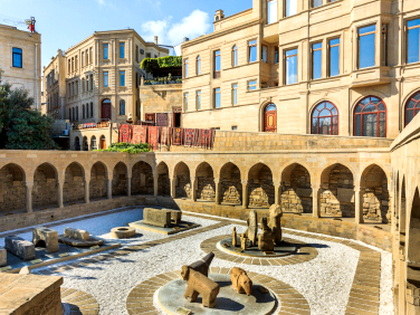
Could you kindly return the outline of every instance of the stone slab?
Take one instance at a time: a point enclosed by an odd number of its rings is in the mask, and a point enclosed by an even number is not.
[[[33,243],[14,235],[10,235],[5,237],[5,248],[10,252],[21,259],[26,261],[35,259],[36,254],[35,253],[35,247]]]
[[[171,212],[167,210],[163,209],[145,208],[144,207],[143,214],[143,223],[146,224],[153,226],[164,228],[169,228],[171,225]]]
[[[195,223],[183,221],[179,224],[177,226],[173,226],[166,228],[154,226],[148,224],[143,221],[145,220],[141,220],[139,221],[132,222],[127,224],[130,226],[136,229],[149,231],[162,234],[169,235],[195,228],[200,226],[201,225]]]
[[[7,250],[5,248],[1,247],[0,248],[0,267],[3,267],[7,265]]]
[[[71,239],[84,240],[89,240],[90,238],[90,233],[84,230],[70,228],[66,228],[64,232],[64,237]]]
[[[254,283],[252,293],[250,296],[238,293],[232,289],[229,275],[225,274],[210,274],[209,277],[220,285],[220,291],[216,299],[216,304],[215,308],[206,308],[201,305],[201,298],[196,302],[191,303],[183,297],[186,286],[186,281],[179,279],[171,281],[166,284],[158,290],[157,295],[158,306],[167,314],[175,315],[182,314],[187,314],[188,309],[194,314],[207,314],[218,315],[239,314],[243,315],[270,314],[274,311],[278,303],[275,295],[269,290],[260,289],[265,287],[258,283]]]

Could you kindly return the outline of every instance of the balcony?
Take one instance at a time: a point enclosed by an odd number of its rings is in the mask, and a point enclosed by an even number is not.
[[[391,82],[390,71],[391,67],[370,67],[372,68],[363,69],[352,72],[352,87],[355,88],[359,87],[372,86],[386,84]]]

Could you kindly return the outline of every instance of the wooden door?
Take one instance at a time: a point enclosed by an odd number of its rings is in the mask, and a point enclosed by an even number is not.
[[[101,105],[101,118],[104,119],[111,119],[111,102],[109,101],[103,101]]]
[[[276,132],[277,128],[277,111],[275,105],[269,105],[265,108],[264,115],[264,131],[267,132]]]

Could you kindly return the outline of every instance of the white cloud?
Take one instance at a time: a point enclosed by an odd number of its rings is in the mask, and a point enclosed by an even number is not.
[[[171,23],[172,17],[162,20],[149,21],[142,24],[141,28],[142,30],[142,36],[149,41],[153,40],[153,36],[155,35],[159,36],[159,42],[163,44],[174,45],[179,45],[186,36],[191,39],[206,34],[210,28],[209,17],[208,13],[200,10],[195,10],[185,17],[179,22],[175,23]]]
[[[96,0],[96,2],[100,5],[105,5],[106,4],[105,0]]]

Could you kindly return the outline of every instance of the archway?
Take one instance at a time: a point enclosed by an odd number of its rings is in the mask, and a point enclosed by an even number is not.
[[[151,166],[145,162],[141,161],[136,163],[133,167],[132,172],[132,194],[135,195],[137,194],[152,195],[154,194],[154,186],[153,171]]]
[[[266,132],[276,132],[277,130],[277,108],[275,104],[271,103],[265,106],[263,112],[263,131]]]
[[[241,174],[239,168],[233,163],[229,162],[222,167],[220,174],[220,180],[222,204],[235,205],[242,205],[242,191]]]
[[[79,151],[81,150],[80,140],[79,137],[75,137],[74,144],[74,150]]]
[[[359,101],[354,110],[354,135],[357,136],[384,137],[386,137],[386,106],[383,100],[377,97],[373,96],[368,96]]]
[[[98,148],[102,149],[106,149],[107,145],[106,147],[106,140],[105,136],[102,135],[100,138],[100,147]]]
[[[407,243],[408,249],[406,261],[407,261],[407,287],[411,289],[413,293],[418,291],[420,287],[420,283],[418,279],[420,278],[420,268],[419,270],[420,262],[420,197],[419,190],[420,189],[416,188],[413,200],[411,207],[409,227]],[[407,313],[412,314],[417,314],[415,310],[419,311],[418,310],[419,306],[415,306],[414,307],[415,303],[409,303]],[[418,292],[416,295],[419,296]]]
[[[85,181],[84,170],[82,166],[76,162],[72,162],[66,169],[65,174],[65,179],[63,189],[63,202],[69,204],[80,202],[84,202],[85,190]]]
[[[83,137],[83,141],[82,145],[83,147],[83,151],[87,151],[89,150],[88,141],[87,137],[85,136]]]
[[[265,164],[259,163],[251,168],[249,172],[248,179],[248,193],[249,199],[248,206],[251,208],[269,208],[274,202],[274,188],[271,170]]]
[[[413,95],[412,94],[406,103],[405,108],[405,126],[410,123],[413,118],[420,112],[420,91],[416,91]]]
[[[158,165],[157,169],[158,179],[158,195],[163,196],[170,196],[170,185],[169,170],[167,164],[163,162],[162,162]]]
[[[110,120],[112,117],[112,113],[111,108],[112,110],[112,104],[110,99],[106,98],[107,99],[102,100],[101,105],[101,119],[108,120]]]
[[[211,166],[208,163],[204,162],[198,166],[196,171],[197,189],[197,200],[204,201],[215,201],[215,186],[213,170]]]
[[[127,166],[122,162],[118,162],[113,171],[112,190],[112,195],[115,196],[125,196],[127,195],[128,187],[128,179],[127,171],[128,173]]]
[[[364,222],[381,223],[385,223],[389,222],[390,218],[388,211],[389,211],[389,195],[387,183],[387,178],[384,171],[378,165],[372,165],[366,168],[362,174],[360,187],[361,189],[361,205]]]
[[[321,217],[355,217],[354,196],[354,185],[352,172],[344,165],[337,163],[324,170],[321,177],[321,190],[319,198],[320,214]]]
[[[312,192],[310,179],[310,175],[306,168],[299,164],[296,163],[289,166],[283,171],[282,176],[280,203],[283,212],[304,213],[312,213]]]
[[[97,143],[96,138],[97,137],[93,136],[91,138],[91,146],[90,144],[91,150],[97,150]]]
[[[0,210],[2,214],[9,214],[21,212],[25,212],[26,208],[26,189],[25,174],[22,168],[15,164],[11,163],[6,165],[0,169]]]
[[[188,166],[183,162],[180,162],[175,168],[175,170],[176,188],[175,187],[176,193],[176,198],[191,198],[192,194],[191,184],[190,173]]]
[[[338,122],[339,120],[338,111],[335,105],[327,101],[323,101],[315,106],[312,112],[311,121],[312,124],[311,129],[312,134],[337,135],[338,135]]]
[[[51,164],[47,163],[43,163],[35,169],[34,178],[34,185],[32,193],[33,209],[40,210],[59,206],[58,201],[58,186],[57,171]]]
[[[106,165],[101,162],[97,162],[92,166],[91,173],[91,177],[89,191],[90,189],[90,199],[92,200],[96,200],[103,199],[107,198],[107,185],[108,181],[107,170]]]

